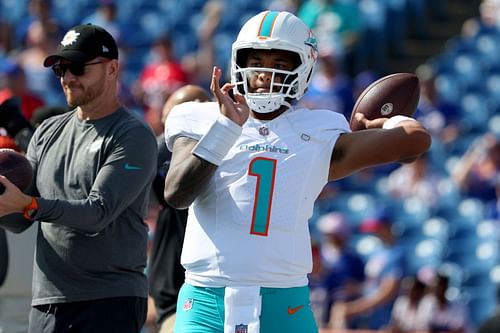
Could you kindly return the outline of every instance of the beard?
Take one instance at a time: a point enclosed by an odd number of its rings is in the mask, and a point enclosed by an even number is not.
[[[64,87],[64,92],[68,106],[72,108],[88,104],[94,100],[101,95],[104,91],[105,79],[104,80],[104,74],[97,80],[91,84],[86,87],[77,82],[70,84]]]

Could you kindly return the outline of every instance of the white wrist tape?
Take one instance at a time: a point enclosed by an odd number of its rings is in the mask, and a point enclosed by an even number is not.
[[[400,115],[397,115],[390,118],[383,124],[382,128],[385,129],[391,129],[396,127],[396,125],[403,121],[409,120],[412,121],[417,121],[413,118],[409,117]]]
[[[240,136],[242,132],[242,127],[221,114],[208,131],[199,141],[193,149],[192,154],[218,166],[221,164],[223,159]]]

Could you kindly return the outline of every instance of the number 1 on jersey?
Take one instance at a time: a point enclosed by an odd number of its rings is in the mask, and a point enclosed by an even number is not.
[[[276,165],[277,161],[274,159],[265,158],[261,157],[257,157],[250,162],[249,169],[249,175],[257,177],[256,189],[255,194],[253,213],[250,234],[263,236],[267,236],[268,232],[272,201],[275,179]]]

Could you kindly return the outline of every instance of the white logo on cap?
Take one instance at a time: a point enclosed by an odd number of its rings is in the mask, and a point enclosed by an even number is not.
[[[65,47],[74,43],[80,35],[80,33],[79,33],[74,30],[71,30],[66,33],[61,42],[61,44]]]
[[[105,46],[103,44],[102,49],[103,53],[105,53],[109,52],[109,49]]]

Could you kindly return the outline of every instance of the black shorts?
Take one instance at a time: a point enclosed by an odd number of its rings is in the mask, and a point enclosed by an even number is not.
[[[146,319],[147,311],[147,299],[138,297],[116,297],[87,301],[64,303],[41,305],[32,307],[29,318],[29,333],[114,333],[136,333],[140,332]]]

